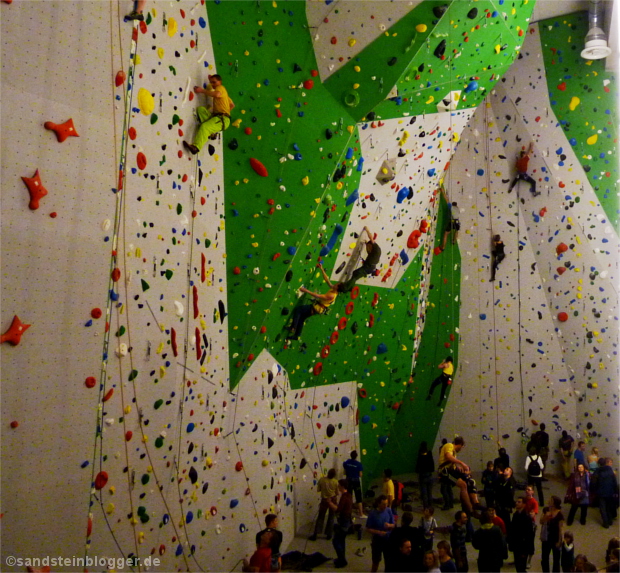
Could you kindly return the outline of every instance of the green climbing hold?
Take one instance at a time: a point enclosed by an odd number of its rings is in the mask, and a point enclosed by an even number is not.
[[[142,291],[144,292],[150,288],[150,285],[143,279],[141,279]]]
[[[150,117],[150,124],[153,125],[158,121],[158,117],[157,114],[153,113],[152,113]]]
[[[141,479],[142,484],[145,485],[150,481],[150,477],[149,474],[144,473]]]
[[[138,373],[138,371],[134,369],[135,370],[132,370],[128,378],[128,381],[132,381],[137,377]]]
[[[116,337],[119,337],[123,335],[126,331],[125,327],[124,326],[120,326],[120,327],[116,333]]]
[[[165,271],[165,276],[167,280],[170,280],[174,274],[172,270],[169,269]]]
[[[155,441],[155,446],[156,448],[160,448],[163,446],[164,442],[164,441],[163,437],[159,436]]]
[[[182,212],[183,208],[181,204],[179,202],[176,207],[177,215],[180,215]]]
[[[156,410],[160,408],[163,403],[163,399],[158,399],[154,404],[154,409]]]
[[[178,115],[176,114],[174,114],[172,119],[172,123],[173,125],[177,125],[178,124],[180,119]]]

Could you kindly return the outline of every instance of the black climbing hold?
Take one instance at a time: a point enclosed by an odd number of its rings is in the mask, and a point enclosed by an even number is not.
[[[288,270],[285,276],[285,280],[286,282],[290,282],[292,278],[293,274],[293,272],[292,270]]]
[[[329,128],[325,130],[325,136],[328,140],[332,138],[333,136],[333,132]]]
[[[220,317],[221,324],[223,324],[224,320],[227,315],[223,301],[219,300],[221,301],[218,301],[218,306]]]
[[[234,137],[229,143],[228,145],[229,149],[234,151],[235,150],[238,148],[238,141]]]
[[[470,19],[475,19],[478,13],[478,9],[475,7],[468,12],[467,17]]]
[[[294,68],[293,70],[294,72],[298,72],[302,71],[301,65],[300,67],[298,64],[294,64]]]
[[[352,333],[355,335],[358,329],[358,324],[356,321],[352,324],[351,329]]]
[[[407,200],[409,200],[413,198],[413,193],[414,195],[413,188],[411,187],[409,187],[409,194],[408,192]]]
[[[278,396],[277,384],[272,387],[272,399],[274,399],[275,400]]]
[[[346,266],[346,262],[342,262],[338,268],[337,267],[336,274],[337,274],[341,272],[344,268]]]
[[[283,308],[281,312],[282,317],[283,316],[285,316],[289,315],[289,309],[287,308]]]
[[[307,461],[304,457],[301,461],[300,465],[300,469],[302,469],[307,465]]]
[[[434,14],[436,18],[440,18],[444,15],[448,8],[448,6],[446,5],[442,5],[440,6],[435,6],[433,9],[433,14]]]
[[[406,155],[405,151],[401,148],[400,148],[398,153],[398,157],[404,157]]]
[[[422,63],[418,66],[418,72],[423,72],[424,70],[425,65],[426,64]]]
[[[389,59],[387,63],[389,65],[387,66],[392,66],[396,64],[398,60],[397,57],[393,57]]]
[[[311,253],[307,253],[305,257],[305,260],[310,260],[312,259],[312,255]]]
[[[403,235],[403,231],[401,230],[397,233],[397,237],[401,237]]]
[[[207,482],[203,484],[202,491],[203,495],[208,490],[209,484],[208,482]]]
[[[271,448],[274,444],[274,443],[273,439],[269,438],[268,439],[268,449]]]
[[[369,121],[373,121],[376,117],[376,114],[373,110],[366,115],[366,119]]]
[[[208,152],[210,156],[213,156],[215,152],[215,149],[213,145],[209,144],[208,147]]]
[[[329,424],[326,429],[326,435],[331,438],[335,433],[335,428],[333,424]]]
[[[273,380],[274,376],[272,372],[273,371],[268,371],[268,383],[271,384]]]
[[[190,442],[188,449],[188,454],[191,454],[192,450],[193,452],[194,446],[193,442]]]
[[[447,40],[443,39],[434,50],[434,54],[437,58],[441,58],[444,56],[446,48],[446,41]]]
[[[193,467],[191,467],[189,471],[189,477],[192,484],[194,484],[197,482],[198,476],[196,469]]]

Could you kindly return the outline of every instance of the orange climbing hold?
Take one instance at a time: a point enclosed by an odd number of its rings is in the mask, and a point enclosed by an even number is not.
[[[566,244],[562,243],[560,243],[556,248],[556,252],[558,255],[567,251],[568,250],[568,246]]]
[[[254,158],[250,158],[250,164],[252,168],[259,176],[266,177],[268,176],[268,172],[265,166],[258,160]]]
[[[40,176],[38,168],[32,178],[22,177],[22,179],[28,189],[30,196],[29,208],[36,211],[39,207],[39,203],[42,198],[48,194],[48,192],[43,185]]]
[[[15,315],[9,328],[0,338],[0,344],[5,342],[9,343],[16,347],[20,342],[22,334],[32,325],[22,323],[16,314]]]
[[[67,138],[71,136],[75,137],[79,137],[75,129],[72,118],[71,118],[65,122],[61,124],[56,124],[49,121],[44,123],[44,128],[55,132],[58,142],[64,142]]]

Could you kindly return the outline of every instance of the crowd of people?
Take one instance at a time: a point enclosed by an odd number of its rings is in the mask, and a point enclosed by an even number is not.
[[[540,569],[544,572],[620,571],[618,560],[620,537],[609,539],[602,568],[602,556],[597,556],[598,568],[578,549],[577,535],[569,530],[578,514],[582,525],[586,524],[589,506],[595,505],[599,508],[602,528],[609,529],[616,519],[618,503],[618,483],[611,458],[601,457],[595,447],[588,456],[585,442],[579,441],[574,449],[574,439],[564,431],[559,442],[566,493],[564,500],[553,494],[545,505],[542,483],[548,470],[549,439],[544,423],[528,442],[524,467],[528,484],[517,482],[506,450],[498,441],[498,457],[487,463],[482,475],[480,496],[469,466],[458,457],[465,444],[464,438],[458,435],[452,442],[442,441],[437,467],[426,442],[421,443],[416,464],[422,513],[416,526],[412,507],[403,493],[404,485],[393,479],[391,469],[384,470],[380,495],[374,496],[371,511],[365,516],[361,488],[363,467],[355,450],[343,465],[344,477],[338,480],[336,469],[332,468],[317,481],[320,502],[311,542],[323,534],[332,541],[335,552],[334,568],[347,567],[346,537],[355,530],[354,519],[365,519],[365,529],[370,535],[370,572],[378,571],[382,561],[386,572],[469,572],[468,545],[477,551],[477,567],[480,572],[500,572],[511,554],[516,572],[538,569],[538,562],[532,565],[537,534],[541,542]],[[266,522],[267,528],[257,534],[255,554],[246,566],[246,571],[280,571],[282,534],[277,530],[277,515],[268,515]],[[454,508],[453,488],[457,490],[461,506],[454,514],[454,521],[449,525],[439,524],[435,515],[433,487],[436,478],[440,484],[444,511]],[[563,504],[569,506],[568,515],[564,517]],[[445,538],[435,542],[437,533]],[[356,555],[366,555],[363,547]]]

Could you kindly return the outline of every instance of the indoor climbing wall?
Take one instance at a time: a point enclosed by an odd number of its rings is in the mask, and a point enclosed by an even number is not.
[[[143,22],[123,23],[123,5],[105,3],[87,11],[85,3],[47,2],[35,13],[20,2],[2,3],[3,107],[3,182],[10,181],[2,222],[7,254],[3,258],[3,419],[13,422],[3,444],[4,520],[8,526],[2,553],[33,556],[57,553],[60,522],[63,555],[158,558],[165,570],[231,570],[254,549],[254,535],[268,512],[279,513],[286,546],[295,532],[307,534],[317,511],[316,480],[331,467],[340,468],[352,449],[360,450],[367,486],[388,465],[397,473],[410,472],[420,441],[451,434],[468,418],[475,444],[505,436],[512,448],[547,409],[558,427],[592,423],[589,435],[608,439],[610,359],[616,269],[610,260],[618,245],[608,206],[599,206],[615,192],[595,182],[614,181],[604,123],[595,142],[584,127],[569,142],[552,120],[554,105],[565,114],[585,107],[540,93],[530,101],[516,89],[517,72],[497,83],[519,53],[534,2],[410,2],[368,3],[354,11],[350,2],[220,2],[149,0]],[[361,264],[367,226],[383,251],[377,271],[337,298],[329,313],[309,319],[299,340],[286,339],[293,311],[310,300],[298,289],[326,292],[319,263],[333,282],[349,276]],[[196,107],[208,102],[192,90],[219,72],[234,104],[231,127],[191,156],[182,145],[194,138]],[[541,190],[559,195],[544,205],[520,186],[518,196],[533,208],[518,210],[517,189],[506,202],[504,191],[517,147],[528,138],[537,140],[531,167],[541,171]],[[486,280],[489,231],[495,227],[522,251],[504,261],[493,289]],[[447,354],[459,367],[446,404],[426,401],[427,390]],[[526,41],[538,44],[518,64],[536,85],[543,63],[536,27]],[[462,222],[461,245],[443,241],[451,211]],[[497,404],[512,402],[520,390],[519,408],[501,412]],[[594,67],[604,91],[615,84]],[[45,474],[45,487],[29,478]],[[582,157],[596,144],[591,161]]]
[[[581,60],[576,42],[587,32],[587,14],[581,13],[531,26],[520,58],[476,113],[450,169],[449,193],[458,203],[462,213],[463,299],[461,310],[461,341],[468,358],[461,361],[458,376],[472,381],[471,392],[449,405],[439,435],[449,437],[459,431],[473,439],[468,455],[481,464],[494,457],[498,438],[518,460],[522,459],[525,444],[543,421],[551,437],[551,446],[556,449],[559,432],[564,428],[610,455],[617,454],[617,267],[618,256],[617,213],[617,166],[607,158],[616,154],[614,136],[607,138],[616,116],[617,79],[604,71],[604,63]],[[532,142],[535,147],[528,166],[540,196],[533,196],[527,182],[522,182],[508,195],[515,157]],[[500,265],[495,282],[490,282],[491,236],[499,233],[505,245],[506,258]],[[521,402],[521,410],[502,406],[509,402]],[[551,464],[558,464],[557,454],[550,454]]]

